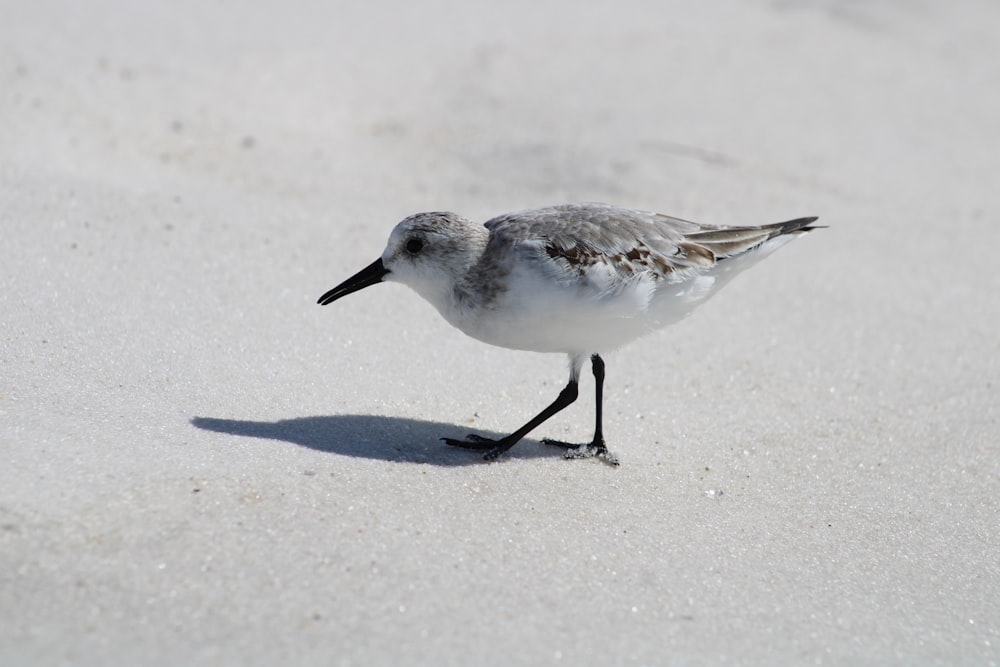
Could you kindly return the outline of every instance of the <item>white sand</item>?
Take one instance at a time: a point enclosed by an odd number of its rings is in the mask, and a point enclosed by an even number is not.
[[[396,3],[144,2],[4,2],[0,37],[0,664],[465,664],[997,664],[1000,660],[1000,400],[1000,297],[998,187],[1000,180],[1000,7],[995,3],[826,2],[617,3]],[[566,460],[530,439],[495,465],[441,445],[438,436],[511,431],[549,402],[566,380],[563,358],[498,350],[462,337],[404,287],[383,285],[321,309],[314,299],[377,256],[393,223],[416,210],[449,209],[479,218],[514,209],[576,200],[603,200],[719,223],[762,223],[815,213],[829,226],[783,249],[682,324],[608,355],[607,435],[623,466]],[[593,412],[589,377],[580,401],[534,435],[585,439]]]

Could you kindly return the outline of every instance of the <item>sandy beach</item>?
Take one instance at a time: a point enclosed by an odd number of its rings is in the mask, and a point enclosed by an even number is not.
[[[1000,182],[1000,6],[987,0],[952,3],[773,1],[579,3],[225,3],[0,2],[0,591],[0,665],[1000,665],[1000,299],[998,186]],[[322,309],[315,299],[378,256],[394,223],[417,210],[452,210],[479,221],[518,208],[598,200],[718,224],[762,224],[815,214],[826,227],[783,247],[681,323],[606,354],[605,433],[622,466],[564,459],[538,439],[587,440],[593,425],[593,380],[585,372],[580,399],[494,463],[442,444],[438,438],[506,434],[551,401],[567,379],[565,357],[504,350],[466,338],[405,286],[378,285]]]

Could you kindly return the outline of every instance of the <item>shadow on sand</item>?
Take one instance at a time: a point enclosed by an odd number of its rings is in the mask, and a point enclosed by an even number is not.
[[[348,456],[389,461],[453,466],[483,463],[481,453],[448,446],[439,440],[443,437],[462,438],[473,432],[489,437],[499,437],[503,435],[447,424],[410,419],[365,415],[340,415],[305,417],[269,422],[263,422],[202,417],[193,417],[189,423],[200,429],[234,435],[283,441],[318,450]],[[517,444],[505,457],[520,458],[538,458],[560,454],[529,439]]]

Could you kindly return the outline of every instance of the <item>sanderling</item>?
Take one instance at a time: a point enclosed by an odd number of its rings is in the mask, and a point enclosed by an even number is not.
[[[449,323],[473,338],[505,348],[568,354],[570,367],[569,382],[550,405],[513,433],[497,440],[471,434],[464,440],[442,438],[447,444],[485,452],[483,459],[494,460],[542,423],[577,399],[580,371],[589,355],[596,386],[596,428],[591,443],[573,444],[546,439],[541,442],[564,447],[568,458],[602,455],[612,465],[619,461],[607,450],[602,431],[602,396],[605,365],[600,354],[683,318],[737,274],[788,241],[813,229],[814,216],[761,226],[726,227],[694,223],[669,216],[597,203],[554,206],[506,214],[479,225],[448,211],[413,214],[396,225],[380,258],[324,295],[318,301],[321,306],[383,280],[404,283],[430,302]]]

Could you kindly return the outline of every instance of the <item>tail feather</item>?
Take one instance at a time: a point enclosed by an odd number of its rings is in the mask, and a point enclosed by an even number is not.
[[[819,218],[816,216],[810,216],[764,226],[764,229],[778,229],[778,235],[790,233],[798,231],[810,231],[823,227],[811,225]]]
[[[811,224],[819,218],[815,217],[804,217],[788,221],[756,227],[715,228],[693,233],[687,236],[689,241],[705,248],[713,253],[716,258],[721,259],[738,255],[750,250],[775,237],[798,232],[807,232],[817,228]]]

